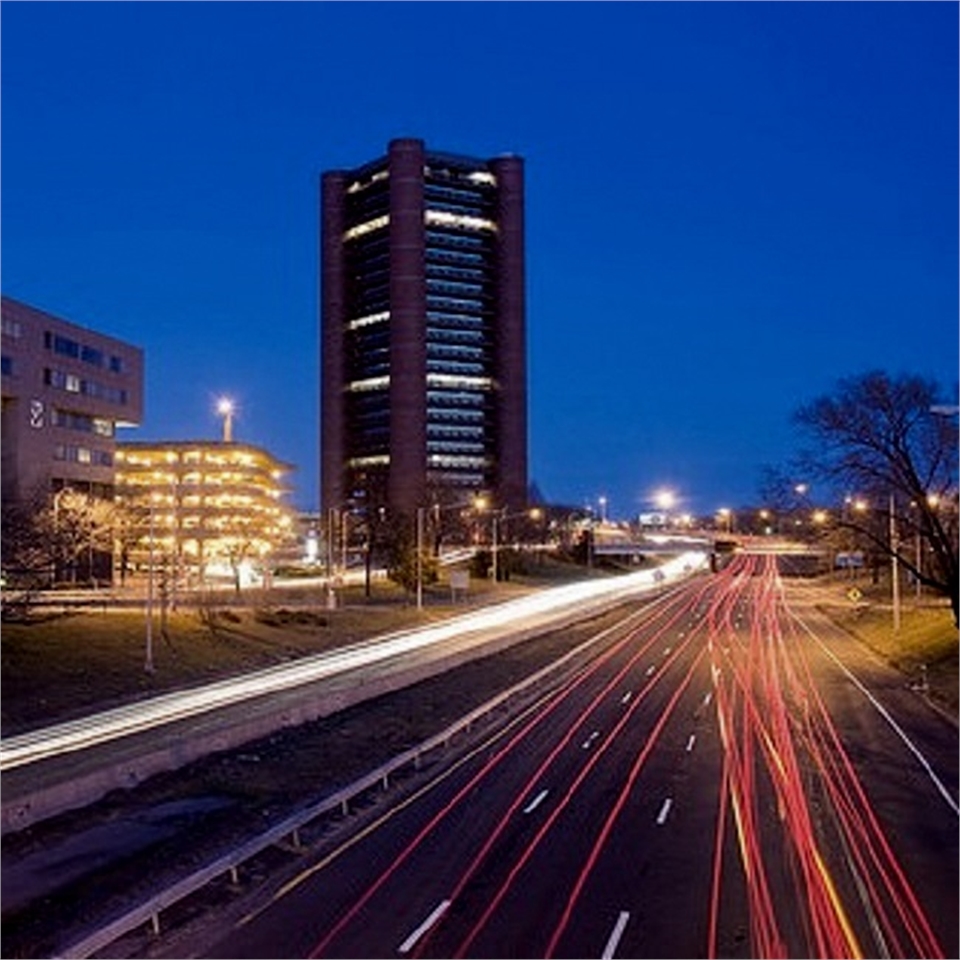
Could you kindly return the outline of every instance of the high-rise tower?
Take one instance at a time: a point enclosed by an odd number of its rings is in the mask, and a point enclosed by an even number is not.
[[[410,515],[419,506],[461,502],[482,491],[498,508],[522,509],[527,498],[527,439],[524,266],[523,159],[512,155],[486,160],[429,151],[419,139],[392,140],[386,155],[351,171],[329,171],[322,176],[321,467],[323,509],[387,507]]]

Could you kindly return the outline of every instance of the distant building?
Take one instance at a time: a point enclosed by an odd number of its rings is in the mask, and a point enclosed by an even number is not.
[[[112,499],[117,428],[137,425],[142,419],[144,363],[142,349],[2,296],[2,422],[0,426],[2,461],[0,468],[3,501],[32,500],[68,487],[103,499]]]
[[[322,276],[321,497],[323,511],[390,509],[410,515],[420,506],[464,502],[482,491],[496,508],[523,509],[527,501],[527,418],[525,336],[524,202],[523,160],[511,155],[486,160],[431,151],[419,139],[400,139],[390,142],[387,154],[355,169],[325,172],[322,179]]]
[[[118,532],[117,560],[120,580],[131,572],[160,568],[177,582],[200,583],[218,576],[246,583],[269,567],[276,552],[290,543],[294,516],[283,500],[290,490],[283,480],[293,469],[258,447],[236,442],[192,441],[123,443],[116,452],[116,499],[123,527]]]

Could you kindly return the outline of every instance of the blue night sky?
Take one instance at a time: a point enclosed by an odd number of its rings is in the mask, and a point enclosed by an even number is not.
[[[435,149],[486,157],[509,152],[526,157],[530,474],[549,501],[583,505],[606,495],[613,516],[635,515],[659,486],[672,486],[695,512],[755,503],[762,465],[785,465],[797,443],[789,417],[799,405],[832,390],[837,379],[874,369],[923,375],[955,390],[958,358],[958,4],[943,2],[765,3],[8,3],[2,5],[2,288],[7,295],[143,347],[147,364],[145,422],[122,440],[219,437],[214,398],[229,393],[239,405],[234,435],[296,465],[294,503],[311,510],[318,502],[318,201],[320,172],[379,157],[394,136],[419,136]]]

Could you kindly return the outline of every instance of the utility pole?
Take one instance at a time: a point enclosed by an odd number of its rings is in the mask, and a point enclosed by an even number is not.
[[[423,606],[423,565],[422,560],[423,538],[424,514],[424,507],[418,505],[416,516],[416,601],[417,609],[421,610]]]
[[[146,606],[146,634],[145,671],[150,674],[154,673],[155,667],[153,657],[152,632],[153,618],[154,570],[154,503],[151,497],[149,512],[149,527],[148,584]]]
[[[891,569],[893,616],[894,631],[899,633],[901,620],[900,615],[900,603],[898,551],[899,545],[896,532],[894,494],[891,493],[889,499],[889,534],[891,557]]]

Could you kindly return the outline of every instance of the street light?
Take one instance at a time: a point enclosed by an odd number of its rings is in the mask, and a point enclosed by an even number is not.
[[[898,552],[899,548],[895,520],[895,500],[894,495],[891,491],[889,498],[889,534],[891,561],[891,581],[894,631],[899,632],[901,623],[900,608],[899,571]]]
[[[494,583],[498,582],[498,534],[500,524],[512,519],[523,516],[535,521],[541,519],[542,511],[535,507],[527,510],[510,513],[505,513],[505,508],[495,512],[493,516],[492,569]],[[605,503],[605,498],[601,498],[601,503]]]
[[[598,499],[600,510],[600,518],[601,524],[606,523],[606,509],[608,501],[606,496],[602,495]]]
[[[234,404],[229,398],[223,397],[218,401],[217,408],[217,413],[224,417],[222,439],[224,443],[228,443],[232,442],[232,421],[234,410]]]
[[[149,521],[148,528],[149,542],[148,565],[148,586],[146,604],[145,671],[149,674],[153,674],[155,670],[153,655],[152,631],[153,621],[154,571],[154,534],[155,510],[154,495],[152,493],[149,500]]]
[[[419,611],[423,606],[423,566],[424,528],[425,516],[427,508],[423,506],[418,506],[416,512],[416,606]],[[443,505],[436,503],[430,508],[435,518],[435,523],[439,526],[439,519],[442,511],[457,509],[462,509],[472,506],[479,511],[486,509],[487,501],[483,495],[476,495],[471,502],[465,502]]]

